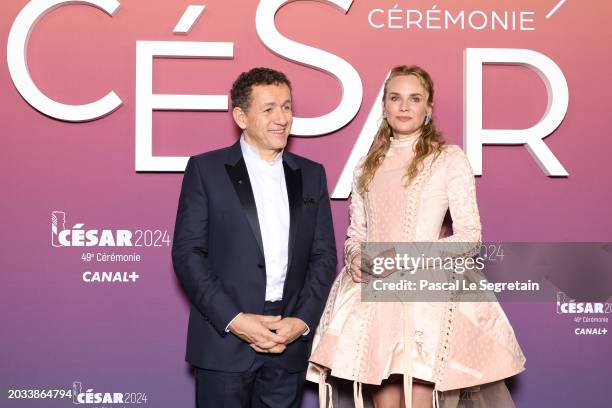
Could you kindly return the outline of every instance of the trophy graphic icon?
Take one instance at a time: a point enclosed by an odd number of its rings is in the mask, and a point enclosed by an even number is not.
[[[78,401],[78,395],[81,393],[82,389],[82,383],[79,381],[74,381],[72,384],[72,400],[73,404],[80,404]]]
[[[575,299],[573,299],[567,296],[564,292],[558,291],[557,294],[557,313],[559,314],[563,314],[562,308],[561,308],[563,304],[575,302]]]
[[[53,247],[60,247],[63,245],[59,241],[59,233],[65,229],[65,212],[61,211],[52,211],[51,216],[51,242]]]

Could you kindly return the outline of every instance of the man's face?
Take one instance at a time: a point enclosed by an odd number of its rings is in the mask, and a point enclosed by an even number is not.
[[[252,87],[252,91],[250,105],[246,112],[239,108],[234,108],[234,120],[243,131],[246,142],[255,147],[264,159],[268,159],[281,150],[285,148],[293,120],[291,94],[289,87],[285,84],[257,85]]]

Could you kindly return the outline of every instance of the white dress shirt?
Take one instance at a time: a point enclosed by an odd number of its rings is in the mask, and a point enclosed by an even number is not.
[[[281,152],[271,161],[263,160],[255,148],[246,143],[244,136],[240,137],[240,145],[247,169],[256,205],[260,230],[262,238],[266,271],[266,284],[265,301],[278,301],[282,300],[284,286],[288,265],[288,250],[290,219],[288,197]],[[240,313],[227,324],[225,331],[229,333],[229,327]],[[310,328],[306,324],[307,328],[303,336],[310,334]]]
[[[242,152],[247,168],[256,206],[264,253],[266,276],[266,286],[265,301],[278,301],[282,300],[284,284],[287,271],[289,232],[290,221],[288,197],[281,152],[271,162],[261,159],[256,149],[245,142],[243,135],[240,140]]]

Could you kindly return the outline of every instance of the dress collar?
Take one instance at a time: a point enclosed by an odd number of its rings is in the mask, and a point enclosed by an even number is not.
[[[398,138],[391,136],[390,139],[391,143],[391,147],[395,148],[410,147],[411,147],[418,138],[417,134],[412,136],[402,138]]]

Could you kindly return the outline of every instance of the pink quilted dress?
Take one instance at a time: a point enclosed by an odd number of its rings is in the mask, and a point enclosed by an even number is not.
[[[353,282],[347,271],[353,257],[358,253],[362,242],[438,242],[481,243],[481,225],[476,199],[474,176],[466,156],[458,146],[447,145],[435,160],[430,156],[417,176],[407,188],[401,180],[412,157],[415,138],[405,140],[393,139],[388,153],[373,179],[368,192],[363,195],[356,191],[355,185],[363,160],[356,167],[350,206],[350,224],[345,245],[345,267],[334,282],[319,326],[315,334],[307,379],[319,383],[320,402],[322,407],[327,405],[330,385],[325,379],[329,376],[354,381],[355,406],[363,406],[361,384],[378,385],[392,374],[403,374],[407,407],[411,406],[412,379],[436,384],[432,399],[435,406],[454,407],[461,406],[460,397],[468,391],[474,407],[496,407],[514,406],[502,380],[524,370],[525,359],[509,322],[498,302],[361,302],[361,285]],[[441,239],[444,219],[449,208],[452,220],[453,235]]]

